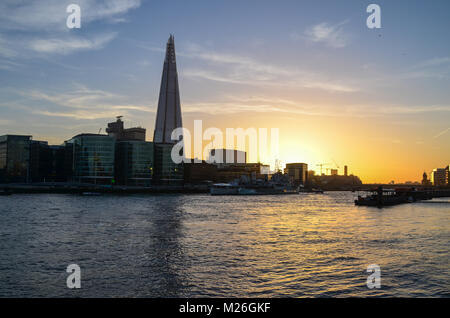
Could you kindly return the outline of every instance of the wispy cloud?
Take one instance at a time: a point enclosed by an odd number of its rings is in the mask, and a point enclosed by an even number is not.
[[[389,117],[397,115],[405,116],[425,113],[442,112],[450,112],[450,106],[432,106],[434,105],[420,106],[386,105],[360,104],[347,105],[333,104],[315,104],[292,100],[268,97],[266,96],[254,96],[250,97],[242,96],[225,96],[220,100],[201,102],[189,102],[183,103],[183,113],[203,113],[213,115],[218,113],[225,114],[250,113],[269,113],[273,115],[277,114],[292,114],[310,116],[358,118],[381,117]]]
[[[403,79],[443,79],[449,77],[450,67],[450,57],[436,57],[424,61],[410,67],[410,70],[399,76]]]
[[[29,45],[31,49],[37,52],[44,53],[48,53],[69,54],[75,51],[88,50],[95,50],[103,48],[106,44],[115,38],[116,33],[109,33],[95,36],[91,39],[71,36],[63,38],[41,39],[32,40]]]
[[[349,43],[349,36],[346,32],[345,34],[343,26],[350,21],[346,20],[334,25],[325,22],[314,25],[309,28],[302,34],[293,33],[292,36],[293,39],[305,39],[312,42],[317,43],[322,43],[330,47],[337,48],[341,48],[347,46]]]
[[[10,46],[9,40],[4,36],[5,35],[0,34],[0,57],[2,56],[8,58],[12,58],[16,56],[17,56],[17,52],[13,49]]]
[[[376,112],[383,114],[415,114],[435,112],[450,112],[450,105],[435,105],[413,106],[406,106],[390,105],[386,105],[379,108]]]
[[[282,66],[260,61],[250,57],[209,51],[197,45],[191,44],[186,50],[176,54],[185,58],[201,60],[205,62],[201,68],[189,68],[184,70],[182,75],[187,78],[208,80],[234,84],[258,86],[269,86],[289,88],[308,88],[324,90],[330,92],[350,93],[360,90],[355,84],[343,83],[341,79],[335,80],[327,78],[320,74],[292,67],[287,68]]]
[[[74,35],[66,26],[67,13],[66,8],[70,2],[55,0],[42,0],[38,1],[30,0],[1,0],[0,5],[0,57],[15,58],[29,57],[37,52],[42,55],[57,54],[68,54],[83,50],[97,50],[103,48],[107,43],[115,38],[116,33],[110,31],[103,34],[95,34],[84,32],[79,35]],[[79,0],[75,2],[81,7],[82,28],[91,23],[96,22],[116,23],[125,21],[123,17],[127,12],[140,6],[141,0]]]
[[[22,67],[22,64],[5,59],[0,59],[0,70],[11,70],[17,68]]]
[[[0,4],[0,28],[6,30],[12,30],[35,31],[39,30],[50,31],[54,31],[60,29],[66,29],[66,21],[67,17],[66,8],[71,2],[56,0],[23,0],[19,1],[15,0],[2,0]],[[79,0],[74,2],[81,6],[82,23],[85,24],[101,20],[106,20],[109,22],[123,22],[122,15],[133,9],[138,8],[141,4],[141,0]]]
[[[187,102],[183,103],[183,113],[202,113],[212,115],[219,113],[226,115],[241,113],[269,113],[274,115],[278,113],[283,114],[298,114],[316,116],[331,116],[335,117],[343,114],[334,111],[326,105],[309,105],[291,100],[261,96],[254,96],[250,97],[244,96],[234,96],[225,96],[220,100],[200,102]]]
[[[429,67],[438,66],[445,64],[450,65],[450,57],[435,57],[437,58],[432,58],[425,61],[415,66],[415,68]]]
[[[349,117],[349,116],[361,118],[371,116],[366,113],[352,111],[351,108],[343,108],[339,111],[336,110],[328,105],[307,105],[291,101],[287,103],[276,100],[271,101],[270,99],[264,98],[255,98],[251,100],[244,98],[240,100],[238,99],[209,102],[183,103],[183,113],[201,113],[211,115],[215,115],[220,112],[223,115],[227,115],[243,113],[268,113],[274,116],[277,114],[301,115],[308,116],[333,117]]]
[[[306,88],[314,88],[321,89],[327,91],[334,92],[338,92],[349,93],[358,91],[358,89],[354,87],[348,86],[334,82],[329,82],[321,81],[323,82],[317,81],[319,82],[310,81],[312,82],[305,83],[303,86]]]
[[[36,90],[22,92],[22,95],[37,100],[44,100],[59,105],[72,108],[88,108],[110,102],[114,100],[119,100],[122,96],[109,92],[101,90],[92,90],[81,84],[75,84],[72,88],[67,90],[67,93],[51,94]]]
[[[8,125],[12,123],[12,121],[10,120],[4,119],[0,119],[0,125]]]
[[[34,114],[47,116],[52,117],[63,117],[76,119],[81,120],[108,119],[114,118],[119,115],[130,117],[132,115],[128,110],[136,111],[136,110],[148,112],[153,113],[153,111],[146,108],[142,106],[124,105],[113,105],[115,106],[103,107],[98,107],[95,109],[79,109],[63,111],[55,111],[34,109],[32,111]]]
[[[23,92],[22,91],[21,95],[32,100],[44,101],[49,102],[55,107],[47,107],[44,109],[31,109],[34,114],[56,117],[66,117],[78,119],[89,119],[112,118],[118,115],[131,115],[136,112],[154,113],[155,110],[146,105],[132,104],[126,101],[130,98],[106,91],[100,90],[94,90],[80,84],[76,84],[71,90],[67,89],[68,93],[49,93],[36,90]],[[57,107],[55,111],[49,109]]]
[[[89,110],[80,110],[69,112],[53,112],[46,110],[36,110],[32,113],[39,115],[54,117],[63,117],[76,119],[83,120],[92,120],[99,119],[114,118],[118,114],[110,110],[95,111]]]
[[[450,127],[440,132],[434,136],[433,135],[433,139],[439,138],[440,137],[444,135],[450,131]]]

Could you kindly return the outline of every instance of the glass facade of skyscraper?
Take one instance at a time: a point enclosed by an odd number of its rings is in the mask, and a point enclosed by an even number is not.
[[[157,184],[168,185],[180,185],[184,183],[184,178],[183,165],[174,163],[171,156],[171,152],[174,145],[172,144],[154,144],[155,150],[154,179]]]
[[[151,184],[153,173],[154,149],[154,145],[152,142],[138,141],[122,141],[117,143],[116,168],[117,183],[130,186],[150,186]]]
[[[82,134],[74,137],[65,143],[70,147],[72,145],[73,155],[72,167],[73,181],[75,182],[101,184],[110,184],[114,183],[114,179],[115,171],[114,167],[115,159],[115,138],[106,135],[90,134]]]

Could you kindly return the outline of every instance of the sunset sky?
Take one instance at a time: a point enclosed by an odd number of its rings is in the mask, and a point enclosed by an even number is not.
[[[219,1],[85,0],[51,0],[29,1],[1,0],[0,8],[0,134],[31,134],[35,140],[46,140],[55,145],[81,132],[96,133],[118,115],[123,115],[127,127],[139,125],[147,129],[147,139],[152,140],[166,42],[170,33],[174,33],[176,48],[184,126],[192,130],[194,120],[201,119],[204,127],[280,128],[280,162],[307,162],[310,169],[319,170],[316,164],[331,163],[330,167],[349,165],[350,172],[360,176],[363,182],[420,181],[423,172],[450,164],[450,1],[372,1],[226,0]],[[80,4],[82,28],[69,30],[66,26],[66,7],[72,3]],[[372,2],[381,6],[382,29],[368,29],[366,8]],[[268,157],[261,160],[273,164],[275,158]]]

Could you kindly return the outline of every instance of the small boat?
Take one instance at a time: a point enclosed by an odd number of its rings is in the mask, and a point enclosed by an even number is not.
[[[102,194],[98,192],[82,192],[81,195],[84,196],[101,196]]]

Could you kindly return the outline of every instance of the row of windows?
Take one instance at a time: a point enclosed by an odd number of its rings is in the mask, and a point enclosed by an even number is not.
[[[111,158],[93,157],[77,157],[75,160],[76,163],[79,164],[114,164],[114,160]]]

